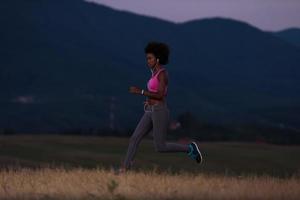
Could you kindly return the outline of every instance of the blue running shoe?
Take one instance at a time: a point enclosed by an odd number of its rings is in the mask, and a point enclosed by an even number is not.
[[[197,161],[197,163],[201,164],[202,160],[203,160],[202,155],[199,149],[197,144],[195,143],[197,142],[192,142],[188,145],[189,147],[189,149],[188,156],[192,158],[192,159]]]

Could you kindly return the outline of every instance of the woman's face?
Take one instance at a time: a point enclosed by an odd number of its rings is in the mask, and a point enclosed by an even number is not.
[[[147,53],[146,56],[147,64],[150,68],[154,67],[156,63],[156,59],[154,55],[154,54],[151,53]]]

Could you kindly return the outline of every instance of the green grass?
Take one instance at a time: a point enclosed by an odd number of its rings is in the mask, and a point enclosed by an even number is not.
[[[153,142],[151,138],[147,137],[140,144],[134,162],[134,166],[133,170],[142,170],[144,171],[156,169],[157,172],[164,171],[175,173],[182,171],[187,171],[191,173],[196,173],[219,174],[231,176],[264,175],[270,175],[278,177],[287,177],[300,174],[300,146],[285,146],[266,144],[245,143],[231,142],[199,142],[199,146],[203,153],[204,161],[201,166],[192,160],[184,153],[161,153],[155,152]],[[129,138],[104,137],[88,136],[78,136],[70,135],[66,136],[54,135],[14,135],[10,136],[0,136],[0,168],[13,167],[37,167],[49,165],[56,166],[94,168],[98,167],[109,168],[113,166],[118,166],[124,158],[128,146]]]

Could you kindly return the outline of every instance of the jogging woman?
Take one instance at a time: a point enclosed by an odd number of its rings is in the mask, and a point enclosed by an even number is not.
[[[169,124],[169,110],[166,99],[168,84],[168,74],[166,69],[163,65],[168,64],[169,52],[169,48],[166,44],[157,42],[149,42],[144,50],[146,55],[147,64],[153,74],[147,84],[147,90],[132,86],[129,88],[129,92],[133,94],[143,95],[147,97],[147,99],[144,103],[144,113],[141,118],[131,137],[125,158],[118,171],[120,173],[126,172],[128,170],[132,167],[132,163],[134,158],[139,144],[145,135],[152,131],[153,135],[155,151],[160,152],[184,152],[188,154],[188,156],[197,161],[197,163],[201,163],[202,159],[202,155],[195,141],[185,145],[177,143],[166,142],[166,136]]]

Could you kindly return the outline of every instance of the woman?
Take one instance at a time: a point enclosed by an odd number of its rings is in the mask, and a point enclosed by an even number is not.
[[[143,95],[147,97],[147,99],[144,103],[144,113],[130,139],[130,140],[126,156],[118,172],[121,173],[125,172],[130,169],[138,146],[144,136],[151,131],[153,132],[154,145],[157,152],[184,152],[199,163],[202,161],[202,156],[196,143],[192,142],[186,145],[182,144],[167,142],[165,141],[169,123],[169,111],[166,99],[168,84],[168,75],[167,70],[162,66],[168,64],[169,52],[169,48],[165,43],[151,42],[144,48],[148,65],[152,72],[152,76],[147,84],[148,90],[143,89],[133,86],[129,87],[129,92],[133,94]]]

